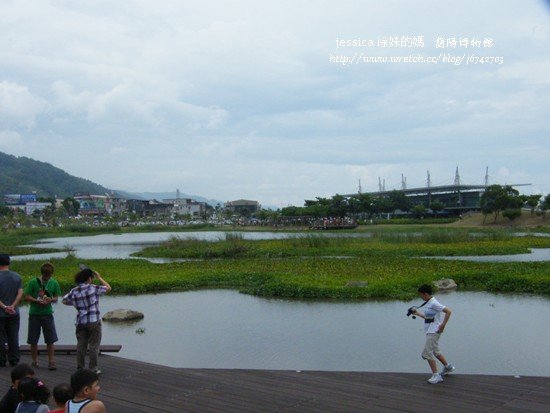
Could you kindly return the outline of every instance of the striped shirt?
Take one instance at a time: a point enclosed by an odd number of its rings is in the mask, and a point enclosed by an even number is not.
[[[84,283],[80,284],[63,297],[63,303],[74,306],[77,310],[76,325],[85,325],[95,323],[100,321],[99,300],[99,296],[105,294],[108,289],[104,286],[100,286],[92,284]]]

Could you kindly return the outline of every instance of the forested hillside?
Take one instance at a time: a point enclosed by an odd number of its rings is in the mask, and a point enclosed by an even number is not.
[[[0,152],[0,195],[11,193],[30,193],[36,191],[39,197],[51,197],[55,196],[62,198],[73,196],[77,192],[89,192],[95,194],[104,194],[108,189],[83,178],[78,178],[71,175],[62,170],[47,163],[38,161],[25,157],[17,157]]]

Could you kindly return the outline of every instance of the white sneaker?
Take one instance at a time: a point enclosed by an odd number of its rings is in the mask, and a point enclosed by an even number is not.
[[[455,367],[451,364],[449,363],[448,365],[444,367],[441,373],[442,376],[446,375],[454,371],[455,369]]]
[[[428,382],[431,384],[436,384],[442,382],[443,380],[442,376],[438,373],[436,373],[432,375],[430,379],[428,379]]]

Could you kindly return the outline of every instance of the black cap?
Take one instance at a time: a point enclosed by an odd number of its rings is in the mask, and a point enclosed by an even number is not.
[[[10,256],[7,254],[0,254],[0,266],[6,266],[10,265]]]

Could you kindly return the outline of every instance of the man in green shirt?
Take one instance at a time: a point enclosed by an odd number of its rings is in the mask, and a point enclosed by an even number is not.
[[[35,278],[29,281],[26,286],[24,292],[26,300],[30,302],[28,330],[28,338],[27,342],[31,347],[32,366],[38,368],[38,341],[42,330],[44,334],[44,340],[47,346],[48,360],[48,366],[50,370],[56,370],[56,366],[54,356],[54,343],[58,341],[53,314],[52,303],[57,303],[59,297],[61,292],[58,282],[52,278],[54,271],[54,265],[48,262],[41,265],[41,277]]]

